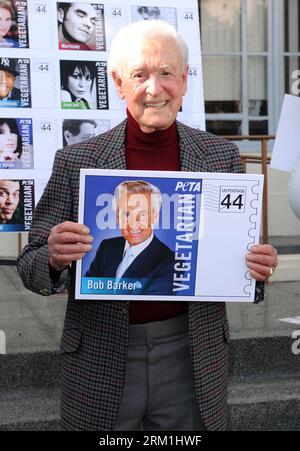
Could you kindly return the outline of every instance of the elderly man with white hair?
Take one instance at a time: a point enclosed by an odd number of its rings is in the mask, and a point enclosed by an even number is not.
[[[88,141],[57,151],[51,178],[36,209],[28,243],[19,258],[18,265],[19,272],[26,287],[37,293],[48,295],[57,292],[63,272],[68,271],[68,302],[61,345],[62,423],[63,430],[133,430],[170,431],[185,430],[194,431],[226,429],[226,400],[228,380],[228,323],[224,303],[164,302],[134,301],[79,301],[74,299],[75,262],[91,249],[93,238],[85,225],[78,223],[79,168],[131,169],[136,170],[168,170],[224,172],[243,172],[237,148],[223,139],[186,126],[177,121],[176,117],[187,89],[188,55],[186,45],[173,27],[160,21],[144,21],[129,25],[120,31],[112,44],[109,66],[119,96],[127,102],[127,119],[113,129]],[[252,276],[257,280],[256,301],[263,299],[263,283],[277,266],[276,250],[268,245],[256,245],[245,258]],[[221,270],[216,253],[216,270]]]

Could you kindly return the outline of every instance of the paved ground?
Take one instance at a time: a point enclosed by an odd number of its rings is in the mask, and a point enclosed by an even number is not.
[[[300,329],[300,324],[297,325],[279,321],[279,319],[300,316],[300,281],[295,282],[282,282],[270,283],[266,285],[266,293],[264,303],[256,305],[250,304],[228,304],[228,314],[231,331],[232,338],[241,338],[271,336],[280,336],[291,335],[292,331]]]
[[[66,296],[55,296],[47,297],[36,295],[25,289],[14,266],[0,266],[0,330],[4,331],[6,335],[6,349],[7,353],[28,352],[50,350],[54,350],[58,349],[59,342],[62,329],[66,303]]]
[[[4,331],[6,336],[6,352],[10,353],[54,350],[58,350],[66,304],[66,295],[60,295],[45,297],[33,294],[24,288],[14,266],[0,266],[0,330]],[[290,336],[294,330],[300,330],[300,325],[290,324],[278,320],[282,318],[300,316],[300,282],[281,282],[279,283],[270,283],[266,288],[266,298],[264,303],[259,305],[247,304],[228,304],[228,313],[232,338],[242,338],[272,336]]]

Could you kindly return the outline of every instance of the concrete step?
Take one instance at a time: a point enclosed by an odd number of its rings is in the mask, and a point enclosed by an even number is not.
[[[230,345],[230,371],[231,379],[229,393],[230,423],[230,430],[300,430],[300,356],[293,354],[292,349],[293,339],[287,336],[276,336],[274,337],[240,338],[232,339]],[[15,431],[22,430],[43,431],[60,430],[59,421],[59,399],[60,395],[59,384],[60,354],[56,351],[32,352],[14,354],[0,355],[0,430],[8,430]]]
[[[5,391],[24,389],[35,387],[47,388],[48,387],[58,386],[59,380],[60,357],[58,352],[49,352],[34,352],[0,355],[0,394]]]
[[[230,430],[239,431],[300,431],[300,371],[288,374],[286,373],[277,373],[266,375],[263,378],[254,376],[249,378],[232,378],[229,390],[229,426]]]
[[[230,430],[300,430],[300,356],[293,354],[291,349],[292,341],[291,337],[265,337],[242,339],[233,339],[230,344],[230,369],[231,379],[229,392]],[[4,355],[0,355],[0,430],[9,430],[13,431],[24,430],[40,431],[59,430],[59,399],[60,395],[59,384],[60,355],[56,352],[36,352]]]
[[[300,370],[300,356],[293,353],[292,349],[293,341],[292,337],[284,336],[278,336],[276,337],[262,337],[254,338],[232,339],[230,343],[230,374],[233,376],[246,377],[253,374],[259,375],[282,371],[286,372]],[[0,355],[0,392],[35,387],[40,387],[44,388],[58,385],[59,381],[60,356],[57,351],[46,351],[44,352],[32,352]]]
[[[230,374],[233,376],[245,377],[252,375],[258,375],[269,374],[275,372],[279,372],[300,371],[300,355],[294,353],[293,345],[295,341],[291,336],[269,336],[267,337],[248,338],[236,339],[232,339],[230,343]]]
[[[269,239],[269,243],[275,247],[277,248],[278,254],[300,254],[300,236],[270,236]]]
[[[60,392],[58,387],[47,388],[39,388],[23,390],[3,391],[0,392],[0,401],[1,405],[0,414],[0,431],[39,431],[60,430],[59,412]]]
[[[243,378],[232,377],[229,389],[229,429],[236,431],[300,431],[300,381],[299,374],[275,373],[271,376]],[[3,392],[0,393],[1,406],[0,417],[0,431],[60,431],[59,414],[59,401],[60,393],[57,387],[44,389],[41,388]]]

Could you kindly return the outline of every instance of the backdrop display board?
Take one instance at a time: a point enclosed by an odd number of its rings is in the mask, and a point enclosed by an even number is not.
[[[172,24],[184,38],[189,48],[189,64],[188,91],[178,116],[180,121],[197,128],[205,128],[198,6],[196,0],[187,0],[183,3],[176,0],[150,1],[143,5],[134,1],[90,0],[57,2],[52,0],[10,0],[11,13],[0,8],[0,15],[8,14],[6,35],[0,37],[0,107],[1,111],[0,130],[0,180],[19,180],[22,186],[31,186],[32,202],[38,201],[49,178],[56,150],[66,145],[82,141],[108,130],[125,118],[125,103],[118,98],[112,81],[107,73],[107,62],[112,40],[117,31],[129,23],[141,20],[160,19]],[[28,219],[24,224],[11,229],[25,232],[28,228]],[[16,218],[1,220],[1,207],[0,203],[0,223],[13,224]],[[0,231],[7,231],[8,227],[1,227]],[[68,80],[72,73],[73,85]]]

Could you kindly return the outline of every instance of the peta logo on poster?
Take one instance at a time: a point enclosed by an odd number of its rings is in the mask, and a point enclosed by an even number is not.
[[[201,181],[197,182],[192,182],[178,181],[176,185],[175,190],[176,192],[182,190],[180,191],[187,192],[197,192],[201,193],[201,189],[202,185]]]

